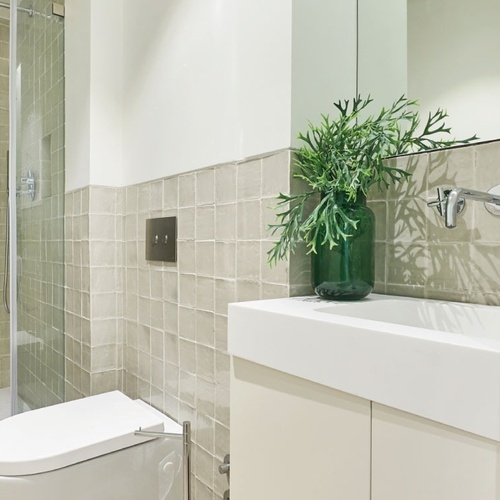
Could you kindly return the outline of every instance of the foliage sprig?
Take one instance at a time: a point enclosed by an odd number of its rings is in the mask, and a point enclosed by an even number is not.
[[[451,135],[451,130],[444,122],[448,116],[445,110],[441,109],[429,114],[422,128],[417,101],[409,99],[403,95],[388,108],[382,108],[378,115],[365,117],[360,116],[373,101],[371,97],[363,98],[359,96],[351,100],[338,101],[334,104],[339,116],[333,120],[329,115],[323,115],[319,125],[309,124],[309,130],[304,134],[299,134],[298,139],[305,144],[295,151],[295,177],[307,183],[307,191],[297,194],[279,194],[277,206],[277,224],[270,226],[272,234],[280,233],[280,238],[268,253],[270,263],[287,258],[289,252],[293,252],[300,241],[306,241],[310,253],[316,251],[318,245],[328,245],[332,248],[348,237],[345,230],[346,225],[355,228],[358,221],[351,219],[344,205],[337,203],[338,194],[342,193],[347,201],[355,202],[359,196],[365,196],[375,183],[381,188],[406,180],[411,174],[384,161],[393,156],[469,143],[478,139],[475,135],[464,140],[443,139],[443,135]],[[311,212],[307,213],[306,207],[319,192],[321,200]]]

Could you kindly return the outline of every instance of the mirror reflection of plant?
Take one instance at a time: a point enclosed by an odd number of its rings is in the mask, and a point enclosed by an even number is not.
[[[374,101],[369,97],[364,99],[359,96],[351,100],[339,101],[333,104],[340,114],[335,120],[328,115],[322,115],[322,122],[316,126],[309,122],[309,130],[304,134],[299,134],[298,139],[305,144],[295,152],[295,166],[297,171],[293,176],[307,183],[307,191],[289,195],[281,193],[278,197],[277,212],[278,224],[270,226],[273,235],[279,231],[280,237],[268,254],[270,264],[286,258],[300,241],[306,241],[310,253],[316,251],[318,245],[329,245],[331,249],[348,238],[345,228],[356,228],[358,221],[351,218],[345,204],[338,203],[338,196],[342,195],[347,202],[354,202],[367,195],[370,187],[376,184],[381,188],[404,181],[410,174],[383,161],[392,156],[468,143],[477,139],[476,135],[463,140],[442,139],[443,134],[451,134],[451,129],[445,125],[446,112],[441,109],[429,114],[423,127],[417,110],[418,102],[402,96],[387,109],[383,108],[378,115],[361,118],[360,114]],[[321,197],[319,203],[307,214],[308,201],[319,193]]]

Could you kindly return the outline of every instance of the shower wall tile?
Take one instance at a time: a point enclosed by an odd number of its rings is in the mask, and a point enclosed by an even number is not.
[[[458,215],[457,229],[445,229],[443,217],[434,209],[427,206],[427,201],[436,198],[436,188],[441,187],[449,188],[460,187],[486,191],[499,183],[496,166],[500,157],[500,140],[492,142],[397,158],[397,166],[413,174],[409,181],[392,187],[384,192],[375,191],[368,202],[377,215],[376,252],[377,269],[375,291],[382,293],[486,304],[500,304],[500,219],[489,213],[481,203],[468,201],[462,214]]]

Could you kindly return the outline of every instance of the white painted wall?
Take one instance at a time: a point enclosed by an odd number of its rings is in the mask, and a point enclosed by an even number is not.
[[[83,2],[78,0],[67,0],[66,5],[65,30],[65,61],[66,151],[66,191],[93,184],[106,185],[121,185],[123,176],[121,164],[122,146],[122,57],[122,13],[120,0],[88,0]]]
[[[124,0],[124,115],[123,178],[125,185],[238,159],[289,146],[290,120],[291,7],[289,0],[240,0],[236,3],[219,0],[173,0],[166,2],[155,0]]]
[[[240,0],[236,3],[217,0],[107,0],[67,1],[66,39],[67,155],[67,191],[90,184],[119,186],[146,181],[222,162],[230,161],[289,146],[291,111],[291,3],[287,0]]]
[[[120,186],[143,182],[219,163],[236,160],[291,146],[298,132],[306,128],[308,120],[318,120],[321,113],[333,109],[332,102],[355,95],[356,51],[355,4],[350,0],[239,0],[233,3],[217,0],[89,0],[67,0],[66,39],[66,83],[67,117],[66,187],[71,190],[90,184]]]

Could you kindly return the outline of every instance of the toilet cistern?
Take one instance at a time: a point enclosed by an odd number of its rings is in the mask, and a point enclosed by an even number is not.
[[[456,227],[457,223],[457,214],[461,212],[464,208],[466,199],[483,202],[487,210],[494,215],[500,215],[500,185],[496,185],[487,192],[483,192],[459,187],[447,190],[443,188],[437,188],[438,198],[429,202],[428,206],[435,206],[440,214],[445,217],[445,227],[451,229]]]

